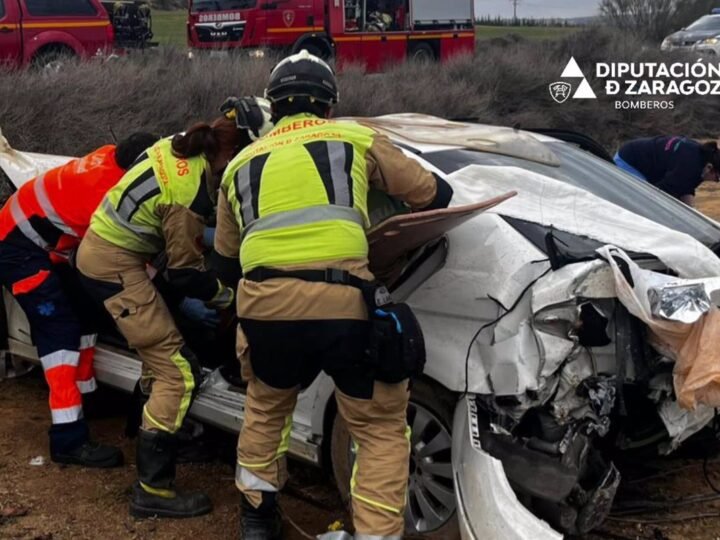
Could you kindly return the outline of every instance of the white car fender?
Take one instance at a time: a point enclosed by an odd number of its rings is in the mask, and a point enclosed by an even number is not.
[[[534,515],[519,502],[505,474],[502,463],[483,451],[479,441],[477,419],[473,394],[460,398],[455,412],[453,430],[452,463],[455,476],[457,507],[461,537],[465,540],[499,539],[508,540],[561,540],[563,536]]]

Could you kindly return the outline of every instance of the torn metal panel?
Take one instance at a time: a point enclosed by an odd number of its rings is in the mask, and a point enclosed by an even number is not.
[[[471,378],[473,382],[478,377],[487,376],[491,393],[496,396],[516,396],[539,391],[540,381],[536,375],[540,372],[541,352],[538,347],[534,332],[528,320],[521,324],[516,335],[510,339],[490,345],[481,344],[477,345],[481,366]]]
[[[480,215],[448,234],[449,250],[443,268],[433,275],[408,297],[407,301],[412,307],[421,323],[425,336],[428,359],[425,372],[451,390],[465,391],[465,359],[470,347],[470,356],[468,370],[470,392],[491,393],[488,376],[492,363],[487,363],[477,341],[471,345],[473,337],[481,327],[494,321],[519,299],[523,290],[548,268],[543,255],[500,217],[488,213]],[[505,346],[509,349],[515,346],[515,352],[506,358],[509,362],[525,350],[509,342]],[[482,343],[492,343],[492,330],[479,337]],[[503,338],[519,333],[517,329],[500,332]],[[522,343],[531,343],[537,352],[537,346],[525,333]],[[530,319],[528,312],[517,321]]]
[[[532,295],[532,301],[533,309],[536,313],[549,306],[556,305],[560,303],[574,301],[578,298],[612,298],[616,296],[612,274],[608,269],[607,264],[601,260],[571,264],[550,273],[542,278],[533,286]]]
[[[660,447],[661,454],[669,454],[675,450],[686,440],[709,424],[713,419],[715,412],[713,408],[703,405],[698,405],[694,411],[689,411],[680,407],[677,401],[673,400],[665,400],[658,408],[658,412],[667,430],[671,440],[668,444],[665,444]]]
[[[550,405],[553,415],[562,426],[583,418],[597,418],[592,409],[590,402],[585,396],[579,395],[577,391],[582,382],[596,375],[590,354],[587,350],[579,348],[573,351],[559,372],[558,388],[554,398]]]

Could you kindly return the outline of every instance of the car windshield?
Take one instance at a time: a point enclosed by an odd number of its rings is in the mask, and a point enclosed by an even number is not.
[[[570,144],[559,142],[547,143],[561,160],[561,167],[556,167],[496,154],[459,149],[434,152],[423,154],[423,158],[448,174],[470,165],[514,166],[544,175],[585,190],[625,209],[670,228],[687,234],[711,248],[720,245],[720,228],[713,222],[647,183],[636,179],[610,163],[600,159]]]
[[[254,8],[257,4],[257,0],[193,0],[191,3],[191,12],[206,12],[223,11]]]
[[[707,31],[716,30],[720,31],[720,16],[716,15],[708,15],[703,17],[696,21],[687,28],[687,30],[694,31]]]

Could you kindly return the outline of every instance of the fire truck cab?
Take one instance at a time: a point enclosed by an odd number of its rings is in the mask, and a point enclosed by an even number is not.
[[[370,72],[382,69],[386,64],[399,63],[408,58],[443,61],[457,54],[474,52],[475,44],[473,0],[328,0],[191,0],[189,4],[188,37],[189,45],[196,49],[273,48],[294,52],[305,49],[326,59],[335,58],[338,64],[363,64]]]

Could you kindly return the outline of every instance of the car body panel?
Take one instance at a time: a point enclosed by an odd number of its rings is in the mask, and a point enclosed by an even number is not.
[[[0,56],[13,67],[27,65],[49,46],[55,49],[62,47],[79,57],[86,58],[96,55],[103,55],[111,49],[113,44],[113,31],[111,22],[105,9],[98,0],[88,0],[74,11],[60,2],[48,3],[45,7],[45,13],[31,13],[24,0],[5,0],[5,6],[7,13],[0,22],[0,26],[14,36],[13,42],[7,42],[7,37],[0,38]]]
[[[669,35],[662,43],[662,50],[666,51],[683,50],[687,51],[691,50],[699,43],[720,34],[720,15],[716,14],[710,14],[702,17],[688,27]]]

